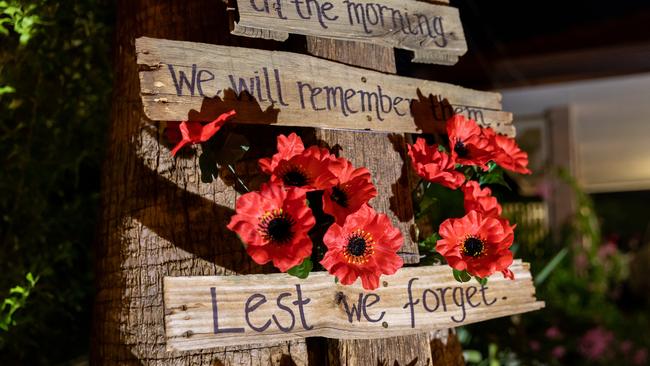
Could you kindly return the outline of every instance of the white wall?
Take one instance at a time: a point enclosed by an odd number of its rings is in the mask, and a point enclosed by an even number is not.
[[[551,85],[502,90],[504,110],[514,112],[515,125],[518,118],[534,115],[541,115],[551,107],[568,105],[572,108],[577,171],[578,178],[588,191],[596,192],[650,189],[650,74],[639,75]]]

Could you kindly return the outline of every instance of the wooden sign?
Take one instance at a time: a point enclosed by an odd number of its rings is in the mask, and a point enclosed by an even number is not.
[[[320,336],[343,339],[360,338],[364,339],[392,337],[442,329],[535,310],[544,307],[544,303],[537,301],[528,265],[517,260],[511,268],[515,275],[516,281],[504,279],[498,274],[491,277],[485,287],[473,280],[464,284],[454,281],[449,266],[435,266],[403,268],[395,275],[381,277],[382,286],[374,291],[364,291],[357,281],[354,286],[343,286],[334,282],[334,278],[326,273],[312,273],[308,279],[302,280],[285,274],[229,276],[189,277],[164,277],[164,300],[167,346],[169,350],[191,350],[222,346],[283,341],[311,336]]]
[[[511,113],[501,111],[501,96],[497,93],[477,91],[443,83],[396,76],[358,68],[299,54],[146,38],[136,39],[137,62],[140,66],[141,92],[145,113],[150,119],[159,121],[210,120],[220,113],[233,109],[238,110],[234,122],[244,123],[406,133],[430,132],[444,130],[444,122],[455,113],[461,113],[483,125],[510,136],[514,135]]]
[[[413,62],[433,63],[451,65],[455,64],[460,56],[466,53],[467,46],[457,8],[410,0],[240,0],[237,5],[240,19],[235,25],[232,34],[285,41],[290,33],[377,44],[382,46],[413,50],[415,54]]]

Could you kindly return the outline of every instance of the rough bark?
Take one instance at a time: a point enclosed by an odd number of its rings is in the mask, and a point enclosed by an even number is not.
[[[161,126],[144,118],[139,95],[138,70],[134,53],[134,38],[144,36],[231,45],[245,44],[261,48],[277,47],[274,43],[238,39],[229,35],[226,4],[212,0],[172,0],[163,2],[154,0],[118,0],[118,17],[114,60],[115,83],[108,153],[104,168],[103,186],[102,223],[96,255],[97,291],[94,315],[91,362],[96,365],[229,365],[307,364],[305,342],[285,342],[267,346],[251,345],[208,350],[196,353],[166,352],[165,345],[162,300],[162,278],[167,275],[211,275],[236,273],[258,273],[267,270],[250,261],[236,237],[225,228],[239,193],[219,178],[210,184],[201,183],[197,154],[188,154],[175,160],[170,157],[168,150],[161,148]]]

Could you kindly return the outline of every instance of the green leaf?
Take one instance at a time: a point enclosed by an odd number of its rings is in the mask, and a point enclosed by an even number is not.
[[[504,186],[511,189],[507,183],[504,178],[504,171],[499,166],[495,166],[492,171],[486,174],[484,173],[480,175],[479,184],[482,186],[488,184],[495,184]]]
[[[436,245],[437,241],[441,239],[440,235],[436,232],[435,232],[420,243],[420,246],[431,250],[435,250]]]
[[[310,272],[313,268],[313,263],[312,263],[310,258],[306,258],[301,264],[296,266],[292,268],[287,271],[288,274],[296,277],[302,279],[306,279],[309,275]]]
[[[438,202],[438,198],[434,197],[433,195],[427,194],[422,198],[422,199],[419,205],[419,209],[418,216],[419,217],[422,215],[427,213],[430,209],[434,208],[436,203]]]
[[[28,290],[20,286],[16,286],[10,289],[10,294],[18,294],[23,295],[28,292]]]
[[[487,277],[483,278],[476,276],[474,277],[481,286],[486,286],[488,282],[488,278]]]
[[[463,351],[463,356],[466,362],[471,363],[478,363],[482,361],[483,359],[481,352],[476,350],[467,350]]]
[[[10,86],[2,86],[4,87],[0,87],[0,95],[12,93],[15,93],[16,89],[14,87]]]
[[[37,282],[38,282],[39,278],[39,276],[34,277],[32,273],[30,272],[28,272],[26,276],[27,281],[28,280],[30,287],[34,287]]]
[[[541,285],[558,266],[566,256],[569,251],[567,247],[565,247],[552,258],[547,264],[535,277],[534,281],[536,285]]]
[[[466,270],[461,271],[455,270],[457,269],[452,269],[454,278],[459,282],[466,282],[470,281],[472,277],[468,274]]]
[[[218,164],[224,166],[233,164],[239,161],[249,149],[249,142],[244,135],[233,133],[229,133],[226,138],[222,147],[214,152],[214,156]]]

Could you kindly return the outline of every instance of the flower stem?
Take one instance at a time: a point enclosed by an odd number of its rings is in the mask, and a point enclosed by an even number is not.
[[[227,165],[229,170],[235,177],[238,183],[244,188],[246,192],[250,192],[250,190],[238,175],[235,170],[232,164],[229,164]]]

